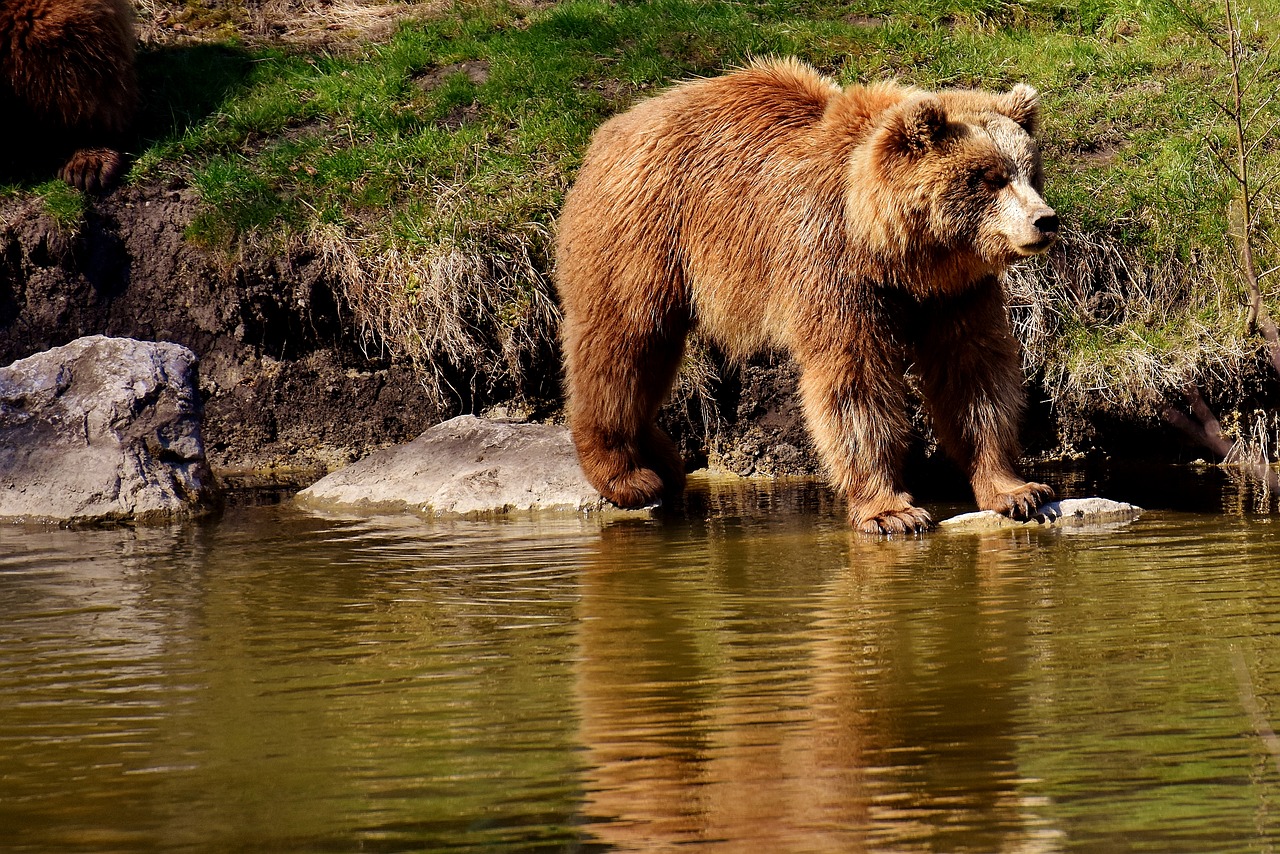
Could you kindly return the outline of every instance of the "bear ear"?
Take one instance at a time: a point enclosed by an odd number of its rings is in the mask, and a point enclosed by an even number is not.
[[[1039,102],[1039,94],[1035,88],[1027,84],[1018,84],[1009,92],[997,98],[997,111],[1014,121],[1030,134],[1034,134],[1038,124]]]
[[[902,153],[923,153],[933,148],[943,137],[947,128],[947,116],[941,99],[932,94],[922,94],[905,102],[891,114],[885,125],[886,143],[889,148]]]

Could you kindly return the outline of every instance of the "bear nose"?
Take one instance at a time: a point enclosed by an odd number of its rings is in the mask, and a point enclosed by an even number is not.
[[[1059,227],[1059,219],[1055,212],[1049,212],[1039,216],[1034,222],[1034,226],[1041,232],[1047,234],[1057,234]]]

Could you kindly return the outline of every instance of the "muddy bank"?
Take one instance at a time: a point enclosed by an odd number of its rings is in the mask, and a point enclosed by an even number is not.
[[[348,329],[344,313],[315,261],[303,255],[233,262],[192,244],[183,234],[200,204],[195,192],[180,186],[146,185],[121,189],[104,198],[91,200],[83,222],[72,231],[61,227],[45,214],[39,198],[0,202],[0,365],[94,333],[183,344],[199,355],[208,457],[219,470],[290,468],[325,470],[363,455],[370,449],[407,440],[441,417],[410,372],[378,357]]]
[[[510,391],[490,377],[460,374],[443,377],[453,397],[434,404],[411,365],[385,358],[380,342],[362,333],[320,260],[300,250],[279,257],[234,259],[192,243],[184,232],[201,207],[195,191],[180,185],[143,184],[90,200],[83,222],[71,229],[56,224],[37,197],[0,202],[0,365],[93,333],[177,343],[192,349],[200,358],[200,387],[205,409],[205,436],[210,463],[220,472],[271,469],[305,482],[372,451],[408,441],[444,418],[496,407],[544,418],[557,416],[558,353],[545,353],[529,370],[546,378],[546,398],[513,400]],[[737,371],[718,366],[720,378],[703,390],[715,397],[688,396],[670,406],[663,420],[681,442],[691,466],[713,462],[743,474],[808,473],[817,469],[791,390],[794,372],[789,362],[764,358]]]

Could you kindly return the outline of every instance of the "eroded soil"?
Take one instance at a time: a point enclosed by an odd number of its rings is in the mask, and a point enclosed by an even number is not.
[[[147,185],[120,189],[103,198],[92,200],[82,226],[73,233],[62,230],[44,212],[39,198],[0,202],[0,365],[92,333],[173,342],[190,347],[201,358],[200,381],[205,404],[205,439],[211,464],[222,470],[274,468],[327,469],[363,455],[372,449],[409,439],[440,417],[409,370],[366,352],[367,346],[348,330],[342,310],[317,263],[304,256],[255,259],[232,265],[185,240],[184,230],[200,205],[193,191],[184,188]]]

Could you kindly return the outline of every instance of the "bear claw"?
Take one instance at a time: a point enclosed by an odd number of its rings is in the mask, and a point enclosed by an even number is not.
[[[1042,504],[1052,500],[1055,496],[1052,488],[1044,484],[1036,483],[1028,483],[1018,489],[1008,493],[997,495],[986,509],[991,509],[1017,520],[1024,521],[1032,518]]]
[[[887,512],[863,519],[859,522],[855,522],[861,532],[876,535],[913,534],[923,533],[934,526],[929,512],[919,508],[912,507],[904,510]]]
[[[123,156],[115,150],[103,148],[77,150],[60,171],[60,177],[67,183],[84,192],[97,193],[110,188],[119,177],[125,164]]]
[[[612,503],[623,509],[640,509],[651,506],[661,501],[664,491],[664,482],[655,471],[645,468],[631,470],[611,480],[606,489],[601,490],[603,496]]]

